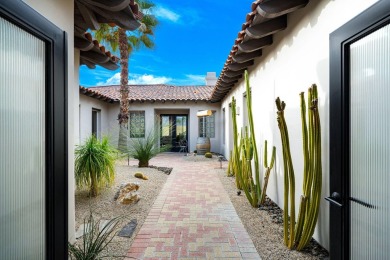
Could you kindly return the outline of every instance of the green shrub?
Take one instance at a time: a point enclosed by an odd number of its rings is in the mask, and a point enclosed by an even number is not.
[[[206,158],[212,158],[212,153],[208,152],[206,152],[205,155]]]
[[[68,242],[68,250],[70,259],[83,260],[90,260],[101,259],[109,256],[101,255],[109,244],[110,244],[115,235],[114,231],[117,227],[119,223],[121,218],[118,217],[111,220],[103,227],[102,231],[99,231],[99,221],[95,221],[91,211],[89,217],[84,218],[84,228],[83,243],[80,245],[72,244]],[[86,228],[89,224],[91,228]]]
[[[114,181],[115,167],[115,163],[117,151],[109,143],[107,137],[103,137],[101,142],[93,135],[91,135],[84,144],[77,146],[75,153],[76,157],[75,162],[75,178],[77,187],[88,186],[90,187],[90,196],[97,197],[99,187],[105,184],[110,184]]]
[[[171,145],[166,145],[158,146],[159,134],[158,130],[153,129],[143,138],[128,138],[129,142],[128,141],[127,153],[129,156],[139,161],[138,166],[141,167],[149,167],[149,160],[154,157],[158,154],[167,151],[171,148]]]

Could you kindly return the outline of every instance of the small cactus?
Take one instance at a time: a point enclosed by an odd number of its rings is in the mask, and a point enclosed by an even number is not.
[[[208,152],[206,152],[205,155],[206,158],[212,158],[212,153]]]
[[[134,177],[145,180],[148,180],[148,177],[142,173],[140,172],[136,172],[134,175]]]

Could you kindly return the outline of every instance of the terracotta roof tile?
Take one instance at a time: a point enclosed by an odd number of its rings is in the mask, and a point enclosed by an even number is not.
[[[237,36],[226,60],[223,68],[220,74],[210,99],[213,102],[221,101],[231,88],[233,88],[233,85],[227,87],[222,85],[221,79],[232,69],[227,65],[234,63],[233,67],[238,68],[245,66],[250,66],[254,64],[253,60],[262,55],[258,55],[258,50],[273,43],[272,42],[272,37],[270,43],[268,37],[287,27],[287,21],[286,16],[287,14],[304,7],[308,4],[309,0],[256,0],[251,5],[251,12],[247,13],[245,17],[245,21],[242,25],[242,27]],[[245,55],[242,53],[254,53],[250,60],[249,64],[247,59],[241,59],[241,61],[233,62],[233,56],[240,55]],[[252,43],[248,45],[255,45],[246,48],[242,51],[243,47],[248,42]],[[252,35],[248,32],[252,27]],[[259,27],[264,27],[264,30],[259,30]],[[243,73],[244,69],[238,70]],[[234,69],[233,72],[236,74]]]
[[[177,86],[162,84],[155,84],[153,85],[129,85],[129,91],[130,101],[162,101],[160,102],[169,101],[210,101],[211,94],[214,88],[213,86]],[[115,85],[111,86],[102,86],[86,88],[84,87],[80,87],[80,92],[84,94],[99,98],[104,97],[108,100],[114,101],[119,101],[120,98],[119,85]]]

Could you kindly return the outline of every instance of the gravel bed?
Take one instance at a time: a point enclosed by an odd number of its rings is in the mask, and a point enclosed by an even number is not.
[[[251,238],[256,248],[262,259],[266,260],[271,259],[328,259],[328,252],[312,239],[310,245],[302,251],[290,250],[284,245],[283,234],[283,226],[282,211],[277,205],[267,198],[266,205],[260,209],[251,207],[243,192],[240,196],[237,195],[237,191],[235,183],[235,178],[226,176],[226,169],[217,170],[221,181],[231,200],[240,218]]]
[[[127,238],[115,236],[111,243],[107,249],[107,255],[113,256],[126,256],[128,250],[134,238],[135,234],[137,234],[145,220],[156,198],[167,179],[168,175],[154,168],[138,168],[135,161],[130,161],[130,166],[127,165],[127,160],[123,161],[119,161],[116,166],[116,170],[115,183],[109,188],[105,188],[101,189],[101,193],[95,198],[88,197],[88,189],[78,190],[75,192],[76,206],[76,231],[83,222],[85,217],[89,215],[91,209],[94,213],[95,219],[108,219],[119,216],[124,216],[115,233],[119,232],[120,229],[133,219],[136,219],[138,224],[134,233],[131,238]],[[113,200],[114,196],[120,185],[126,182],[140,182],[139,194],[141,198],[139,202],[133,205],[124,205],[118,204]],[[148,176],[150,180],[142,180],[134,177],[134,172],[141,172]],[[81,237],[76,243],[81,243]],[[104,259],[114,259],[109,257]],[[121,259],[121,257],[115,259]]]

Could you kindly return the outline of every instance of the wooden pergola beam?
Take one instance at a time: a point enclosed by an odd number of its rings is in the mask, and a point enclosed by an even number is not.
[[[247,53],[243,53],[232,56],[233,61],[237,62],[238,63],[243,63],[253,59],[262,55],[262,49]]]
[[[245,69],[237,71],[233,71],[229,70],[224,71],[224,75],[228,76],[229,77],[234,77],[240,75],[242,75],[245,71]]]
[[[246,52],[244,53],[251,52],[264,48],[264,47],[272,44],[273,40],[271,35],[259,39],[255,39],[243,42],[239,44],[238,45],[238,49],[242,52]]]
[[[223,76],[219,79],[222,79],[220,80],[226,83],[230,83],[235,81],[243,77],[241,76],[243,75],[238,75],[234,77],[229,77],[225,75]]]
[[[246,29],[246,35],[251,38],[256,39],[258,39],[269,35],[274,34],[279,31],[284,30],[287,26],[287,15],[284,15],[277,18],[268,21],[263,23],[257,24],[251,26]]]
[[[253,65],[255,61],[251,60],[243,63],[237,63],[237,62],[229,64],[228,66],[229,70],[236,71],[238,71],[246,68]]]
[[[259,15],[266,18],[275,18],[280,16],[294,11],[307,5],[309,1],[309,0],[275,0],[271,1],[265,1],[259,4],[256,9]]]

